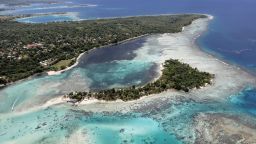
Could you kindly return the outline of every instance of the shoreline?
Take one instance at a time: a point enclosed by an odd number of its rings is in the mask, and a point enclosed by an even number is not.
[[[181,62],[189,64],[192,67],[197,68],[201,71],[205,71],[216,75],[212,85],[198,89],[194,89],[187,93],[170,89],[160,93],[141,97],[137,100],[125,101],[120,100],[112,101],[106,101],[93,98],[84,100],[78,103],[74,103],[71,99],[61,96],[55,97],[42,104],[9,113],[2,115],[4,117],[10,116],[10,121],[13,115],[18,116],[23,115],[27,118],[31,115],[24,115],[33,112],[37,113],[37,111],[42,110],[52,109],[56,111],[64,109],[68,110],[64,114],[64,118],[61,117],[57,124],[61,125],[67,121],[67,125],[73,124],[72,119],[78,120],[81,117],[75,117],[78,115],[70,115],[71,112],[78,111],[83,117],[90,113],[102,113],[106,115],[118,113],[125,114],[138,113],[145,117],[157,121],[159,127],[164,129],[169,134],[173,135],[182,142],[187,143],[208,143],[212,142],[217,143],[233,143],[237,142],[252,143],[256,140],[255,124],[247,121],[250,117],[245,113],[241,114],[232,109],[236,115],[225,113],[219,113],[215,110],[205,111],[205,107],[197,109],[193,112],[194,106],[186,107],[186,103],[191,103],[205,104],[213,109],[218,107],[210,105],[213,103],[219,103],[220,109],[226,109],[225,105],[230,95],[238,92],[245,88],[248,84],[255,86],[256,82],[256,78],[252,75],[238,66],[234,64],[224,61],[206,52],[196,43],[196,39],[207,30],[207,27],[211,19],[209,16],[208,19],[198,19],[191,24],[183,28],[182,32],[176,33],[157,34],[147,38],[145,43],[136,54],[138,54],[138,58],[146,61],[149,59],[143,59],[149,57],[151,61],[157,64],[156,70],[162,72],[163,66],[163,62],[167,59],[177,59]],[[72,143],[77,142],[89,142],[94,139],[90,132],[95,132],[85,129],[82,131],[79,126],[78,129],[74,129],[69,137],[63,141]],[[193,114],[190,118],[192,124],[182,121],[174,115],[180,116],[185,114],[185,116]],[[81,56],[87,52],[79,55],[76,59],[76,63],[68,68],[71,69],[79,63]],[[168,129],[166,121],[170,122],[175,121],[174,128]],[[186,109],[192,109],[191,113],[182,113],[187,110],[178,106],[184,104]],[[49,115],[53,114],[46,111],[45,121],[49,121]],[[34,128],[44,122],[44,119],[39,119],[36,126]],[[180,127],[179,123],[185,124],[186,128]],[[72,121],[65,120],[69,115]],[[47,125],[50,129],[53,125]],[[50,120],[55,121],[58,117]],[[0,134],[5,135],[8,131]],[[151,51],[157,49],[157,52]],[[74,120],[74,123],[79,122]],[[16,141],[21,141],[21,138]],[[62,139],[57,140],[62,142]],[[30,125],[29,122],[25,123]],[[185,135],[191,133],[191,135]],[[153,54],[147,53],[152,52]]]
[[[217,78],[214,80],[212,85],[204,88],[192,90],[187,94],[179,91],[169,90],[163,92],[158,94],[153,94],[148,96],[144,96],[140,99],[126,102],[118,100],[113,102],[103,101],[91,99],[92,100],[86,100],[78,105],[82,108],[84,107],[88,110],[105,111],[115,111],[120,109],[118,108],[124,108],[124,106],[133,107],[134,103],[139,103],[143,106],[146,100],[148,103],[155,101],[153,100],[159,98],[163,98],[172,99],[177,97],[174,95],[181,95],[185,97],[192,96],[191,98],[198,101],[213,100],[222,100],[229,96],[235,92],[239,91],[245,87],[245,84],[256,84],[255,77],[254,77],[231,64],[227,64],[223,62],[217,58],[201,50],[197,44],[196,46],[195,39],[201,34],[206,31],[210,19],[209,17],[206,19],[199,19],[195,21],[190,25],[186,26],[182,32],[177,33],[161,34],[153,35],[149,37],[146,43],[153,41],[153,42],[157,41],[157,45],[153,46],[145,44],[140,52],[143,56],[146,52],[150,51],[159,47],[161,48],[160,52],[161,56],[157,56],[153,61],[157,62],[158,66],[159,66],[158,70],[161,72],[162,63],[167,59],[177,59],[184,63],[186,63],[193,67],[197,67],[200,71],[204,71],[215,74],[217,71]],[[54,103],[50,102],[49,106],[65,102],[68,99],[65,99],[60,102]],[[234,82],[236,84],[226,84],[221,81]],[[241,78],[232,77],[232,75],[241,75]],[[128,42],[130,40],[126,40],[119,43]],[[138,58],[145,59],[139,55]],[[215,90],[218,89],[222,89],[220,88],[225,87],[221,90]],[[78,58],[75,63],[79,62]],[[107,46],[103,46],[99,48],[103,48]],[[90,50],[97,49],[95,48]],[[150,55],[147,57],[151,57]]]
[[[36,73],[28,77],[12,82],[5,84],[7,85],[0,86],[0,90],[12,85],[28,80],[32,79],[45,74],[49,76],[54,75],[58,75],[73,68],[79,64],[79,59],[84,55],[85,55],[90,52],[94,50],[107,47],[116,45],[125,43],[136,39],[145,37],[150,36],[150,34],[147,34],[143,35],[127,39],[119,42],[115,44],[113,43],[108,45],[104,45],[99,47],[96,47],[94,48],[79,54],[79,55],[76,59],[76,60],[75,64],[72,65],[68,67],[63,70],[55,71],[45,71],[40,73]]]
[[[1,89],[5,88],[16,83],[19,83],[21,81],[28,80],[35,77],[46,74],[49,75],[56,75],[68,70],[71,69],[77,65],[72,65],[63,70],[55,71],[46,71],[46,70],[42,72],[38,73],[36,73],[25,78],[14,81],[6,84],[2,86],[0,86],[0,90]],[[131,41],[132,40],[142,37],[145,37],[153,34],[144,34],[139,36],[130,38],[116,43],[111,43],[107,45],[105,45],[98,47],[93,48],[80,54],[80,55],[84,53],[84,54],[88,53],[92,50],[99,49],[97,48],[102,48],[114,45],[116,45]],[[176,14],[166,14],[150,15],[140,15],[134,16],[112,17],[106,19],[125,18],[134,17],[149,16],[153,16],[157,17],[158,16],[179,15],[189,15],[190,13],[186,13],[182,14],[183,13],[180,13]],[[211,15],[196,13],[191,13],[192,14],[197,14],[207,16],[207,17]],[[76,59],[76,63],[77,61],[78,56]],[[16,17],[18,16],[14,16],[12,17]],[[184,28],[182,28],[181,33],[183,29]],[[105,18],[100,18],[103,19]],[[48,15],[47,13],[46,15]],[[96,18],[95,20],[97,20]]]
[[[230,95],[238,92],[248,84],[256,84],[255,77],[231,64],[226,63],[211,55],[201,50],[199,46],[195,42],[195,37],[198,38],[198,34],[204,32],[208,23],[209,19],[201,19],[196,21],[191,25],[185,27],[183,32],[171,34],[160,34],[149,37],[147,42],[149,45],[142,46],[140,53],[144,55],[149,51],[156,48],[160,49],[161,56],[156,56],[153,60],[158,60],[159,64],[167,58],[177,59],[192,66],[197,68],[202,71],[213,72],[217,76],[212,85],[198,89],[194,89],[187,93],[170,89],[161,93],[144,96],[139,99],[125,102],[120,100],[112,101],[106,101],[94,99],[86,99],[82,102],[73,104],[73,103],[66,102],[70,100],[61,96],[54,98],[39,106],[14,112],[15,115],[19,115],[30,112],[48,108],[64,108],[70,110],[94,113],[119,113],[123,114],[136,113],[143,113],[147,114],[156,112],[159,110],[164,110],[172,105],[179,104],[185,102],[192,102],[205,104],[213,102],[225,103]],[[234,129],[236,124],[242,124],[238,121],[234,121],[231,119],[232,124],[230,124],[226,127]],[[200,135],[201,129],[196,124],[191,127],[192,131],[198,127],[199,131],[195,131],[195,136]],[[185,137],[182,141],[189,143],[198,137],[189,138]],[[184,137],[184,133],[173,133],[178,137]],[[208,117],[205,117],[205,120],[203,124],[208,123]],[[157,45],[151,46],[152,42],[157,42]],[[222,121],[221,116],[220,119],[216,119],[217,122]],[[195,118],[200,117],[197,112]],[[216,127],[210,127],[209,130],[213,129]],[[224,120],[231,121],[225,118]],[[206,129],[209,127],[202,127]]]
[[[140,104],[139,108],[147,103],[152,103],[156,99],[175,99],[180,96],[185,97],[189,97],[197,101],[210,101],[208,100],[220,101],[227,98],[232,94],[241,90],[248,84],[255,84],[256,82],[255,77],[231,64],[224,62],[213,56],[201,50],[199,46],[195,42],[195,36],[197,39],[199,35],[206,31],[209,22],[211,18],[201,19],[194,21],[191,25],[184,27],[184,31],[179,33],[169,34],[164,34],[154,35],[148,39],[150,40],[157,39],[159,43],[157,46],[163,44],[170,42],[170,44],[165,45],[161,51],[162,55],[160,60],[158,56],[157,58],[159,66],[158,70],[161,72],[162,63],[160,62],[168,58],[177,59],[192,66],[197,68],[201,71],[212,72],[216,75],[216,79],[213,80],[213,84],[209,86],[198,89],[191,90],[188,94],[183,92],[177,91],[171,89],[158,94],[154,94],[146,96],[144,96],[139,99],[125,102],[120,100],[114,101],[106,101],[91,99],[87,99],[81,102],[76,104],[79,108],[98,112],[101,111],[119,111],[119,109],[122,111],[129,111],[133,109],[134,105]],[[175,45],[178,41],[178,37],[184,38],[186,45],[182,47]],[[147,48],[146,50],[150,51],[145,44],[141,49]],[[240,75],[241,78],[232,77],[233,75]],[[185,43],[180,42],[183,46]],[[227,81],[231,84],[226,84]],[[175,44],[173,46],[171,42]]]
[[[79,60],[83,55],[84,54],[87,52],[84,52],[80,54],[79,55],[76,59],[76,62],[72,65],[62,70],[56,71],[50,71],[46,72],[48,76],[61,74],[62,73],[69,70],[73,68],[79,64]]]
[[[162,43],[166,42],[165,39],[173,38],[177,35],[188,37],[191,41],[187,44],[193,47],[179,48],[180,52],[178,54],[173,48],[169,48],[165,51],[172,51],[172,52],[163,57],[167,58],[178,59],[185,63],[189,64],[190,66],[198,68],[201,71],[212,72],[216,75],[216,79],[213,80],[213,84],[209,86],[200,89],[196,89],[192,90],[187,94],[183,92],[177,91],[171,89],[161,93],[157,94],[153,94],[148,96],[144,96],[139,99],[125,102],[119,101],[117,102],[109,102],[93,104],[87,104],[88,100],[85,105],[78,105],[83,109],[100,111],[112,111],[116,111],[115,108],[125,109],[125,107],[133,107],[134,103],[136,106],[139,102],[142,106],[149,101],[153,103],[154,99],[177,99],[176,95],[181,95],[185,97],[189,97],[197,101],[214,100],[220,101],[228,97],[232,94],[239,91],[244,88],[248,84],[255,84],[256,82],[255,77],[231,64],[226,63],[211,55],[201,50],[198,45],[195,44],[194,41],[195,34],[192,34],[192,37],[188,36],[188,32],[192,31],[197,28],[198,30],[198,25],[204,25],[200,28],[198,33],[200,34],[207,30],[207,26],[212,17],[211,17],[206,20],[205,19],[197,20],[192,25],[185,27],[184,31],[179,33],[173,34],[163,34],[159,36],[154,36],[164,40]],[[236,75],[240,74],[241,78],[234,78],[232,74]],[[161,61],[160,63],[158,71],[161,71]],[[230,84],[224,84],[226,79]],[[233,84],[234,81],[237,84]],[[164,59],[158,60],[163,61]],[[174,45],[173,47],[178,47]],[[114,103],[114,105],[110,104]],[[103,109],[101,110],[100,107]]]
[[[76,22],[85,21],[96,20],[100,20],[117,19],[127,18],[140,17],[148,17],[146,16],[153,17],[161,16],[178,15],[190,15],[188,14],[203,15],[211,18],[215,17],[214,16],[204,13],[174,13],[176,14],[171,13],[168,13],[164,14],[153,14],[145,15],[147,14],[143,15],[132,15],[117,17],[98,17],[90,19],[82,19],[80,18],[75,20],[61,21],[59,22]],[[23,16],[24,20],[26,18],[34,17],[37,17],[38,15],[38,14],[30,14],[27,16]],[[41,16],[47,15],[51,15],[58,14],[58,13],[39,13],[39,18]],[[74,14],[73,12],[62,12],[64,13],[60,13],[62,15],[66,15],[68,16],[70,14]],[[51,22],[46,22],[46,24],[49,23],[54,23],[57,21],[49,21]],[[17,18],[14,18],[15,22],[16,21],[15,19]],[[16,15],[12,15],[10,16],[14,16]],[[74,13],[76,14],[78,13]]]
[[[89,53],[94,50],[103,48],[112,46],[117,45],[119,45],[130,41],[135,40],[139,38],[141,38],[149,36],[149,34],[144,34],[146,35],[143,35],[127,39],[119,42],[115,44],[114,43],[98,47],[96,47],[87,51],[84,52],[80,54],[79,55],[76,59],[76,60],[75,64],[72,65],[62,70],[56,71],[51,71],[45,72],[49,75],[57,75],[69,70],[73,68],[78,65],[80,61],[79,61],[81,57]]]

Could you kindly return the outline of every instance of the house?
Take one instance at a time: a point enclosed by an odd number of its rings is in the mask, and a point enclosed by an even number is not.
[[[23,48],[28,49],[41,48],[42,48],[43,44],[39,43],[31,43],[33,44],[28,44],[24,46],[23,47]]]

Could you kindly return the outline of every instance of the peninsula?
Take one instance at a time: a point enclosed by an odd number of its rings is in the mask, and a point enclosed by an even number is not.
[[[187,64],[182,63],[177,60],[170,59],[165,61],[164,66],[161,77],[157,80],[151,83],[146,84],[145,86],[136,88],[136,86],[133,86],[129,88],[119,89],[114,89],[116,88],[106,90],[102,90],[95,92],[72,92],[65,96],[67,97],[74,100],[81,101],[86,98],[88,99],[93,98],[95,98],[99,100],[105,100],[110,101],[120,99],[124,101],[139,99],[140,97],[149,95],[154,94],[160,93],[169,89],[183,90],[183,91],[187,92],[191,89],[195,88],[199,88],[206,85],[207,84],[211,84],[211,81],[214,77],[215,76],[206,72],[200,72],[197,68],[193,68],[191,67]]]
[[[172,33],[176,33],[182,31],[182,27],[186,26],[192,23],[193,20],[206,17],[205,15],[187,14],[182,15],[173,15],[151,16],[132,17],[83,21],[73,22],[61,22],[42,24],[28,24],[16,22],[14,18],[6,18],[6,16],[0,19],[0,65],[1,69],[0,74],[0,85],[4,85],[30,76],[34,74],[52,70],[57,71],[65,68],[75,63],[76,59],[81,53],[86,52],[92,49],[111,44],[116,44],[125,40],[144,35],[149,34]]]

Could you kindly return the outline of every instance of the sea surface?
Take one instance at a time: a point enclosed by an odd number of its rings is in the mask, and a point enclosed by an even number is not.
[[[40,110],[28,112],[23,114],[15,113],[18,110],[25,110],[31,107],[44,103],[53,98],[76,90],[103,89],[118,87],[125,87],[133,85],[142,85],[152,80],[157,75],[155,63],[147,59],[151,55],[146,55],[144,60],[136,58],[136,52],[145,42],[148,39],[144,37],[123,44],[94,50],[81,58],[79,64],[74,68],[59,75],[33,77],[27,80],[21,81],[4,89],[0,90],[0,143],[11,142],[26,143],[63,143],[69,140],[75,142],[72,134],[79,135],[87,135],[93,143],[109,143],[113,144],[126,143],[142,144],[147,143],[167,144],[174,143],[182,143],[183,137],[194,137],[194,131],[189,129],[194,115],[200,112],[217,112],[231,114],[247,114],[252,116],[256,116],[256,90],[250,86],[223,102],[198,103],[193,101],[173,102],[166,102],[168,106],[162,108],[159,112],[151,111],[144,113],[118,114],[120,113],[93,113],[81,111],[69,105],[59,105]],[[162,1],[156,0],[66,0],[62,1],[58,0],[57,3],[34,3],[30,5],[19,5],[11,6],[0,2],[0,8],[9,9],[5,11],[0,11],[1,15],[37,14],[48,13],[50,15],[45,15],[19,19],[16,21],[28,23],[44,23],[58,21],[63,21],[117,17],[141,15],[149,15],[183,13],[206,13],[214,16],[213,20],[210,24],[208,29],[197,41],[197,43],[203,51],[207,52],[225,61],[232,63],[241,67],[253,74],[256,74],[256,21],[255,17],[256,11],[255,7],[256,1],[252,0],[199,0],[195,1],[187,0],[166,0]],[[80,141],[88,141],[84,139]]]

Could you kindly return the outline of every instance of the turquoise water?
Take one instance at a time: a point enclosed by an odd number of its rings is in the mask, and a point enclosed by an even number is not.
[[[216,113],[224,113],[238,115],[244,110],[239,107],[240,103],[232,101],[232,105],[228,102],[216,102],[200,103],[187,99],[176,101],[167,100],[163,101],[162,100],[160,105],[154,105],[154,103],[149,107],[143,107],[134,110],[134,113],[128,113],[124,114],[118,113],[93,113],[80,110],[68,105],[64,105],[52,106],[49,108],[31,111],[26,113],[13,113],[1,114],[0,125],[0,143],[9,142],[17,142],[22,144],[33,143],[62,143],[72,141],[76,141],[71,137],[74,135],[78,135],[82,142],[88,141],[82,138],[90,139],[94,143],[100,144],[111,143],[128,143],[141,144],[150,143],[159,144],[182,143],[182,140],[186,140],[193,139],[195,132],[192,126],[193,124],[192,118],[199,112]],[[245,92],[249,92],[252,90],[246,89]]]
[[[256,91],[255,89],[251,87],[247,87],[247,88],[237,94],[230,97],[230,102],[241,109],[245,110],[244,111],[253,115],[256,116],[256,94],[255,96]]]
[[[82,142],[87,142],[86,138],[90,139],[93,143],[109,143],[113,144],[118,143],[133,143],[137,144],[152,143],[163,144],[182,143],[182,141],[192,141],[195,137],[195,132],[193,128],[193,117],[200,112],[207,113],[219,113],[236,115],[247,114],[256,117],[256,91],[252,87],[248,87],[236,95],[233,95],[225,101],[217,102],[198,102],[188,99],[176,101],[161,101],[156,105],[153,104],[149,107],[143,107],[139,109],[135,109],[134,112],[125,114],[115,113],[93,113],[82,111],[68,105],[64,105],[52,106],[49,108],[30,111],[32,107],[42,104],[54,97],[76,90],[101,89],[116,87],[123,87],[133,85],[141,85],[151,80],[156,76],[155,69],[155,64],[146,60],[150,55],[143,60],[136,59],[135,51],[142,46],[145,41],[144,38],[116,46],[112,46],[94,51],[82,57],[80,63],[73,69],[59,75],[49,76],[41,76],[19,82],[0,91],[0,143],[12,142],[17,143],[64,143],[81,139]],[[37,13],[68,12],[68,15],[51,15],[36,17],[32,17],[25,19],[19,19],[20,22],[44,22],[100,18],[138,15],[193,12],[208,13],[215,16],[214,21],[210,24],[208,32],[201,36],[198,43],[204,50],[224,59],[239,65],[255,72],[255,25],[256,23],[254,18],[255,8],[255,1],[251,0],[226,1],[216,0],[200,0],[196,1],[184,0],[173,0],[161,1],[155,0],[149,1],[143,0],[137,1],[133,0],[129,1],[111,0],[72,0],[71,3],[67,1],[61,1],[64,3],[52,4],[34,4],[30,6],[22,7],[18,7],[14,10],[6,11],[1,11],[0,14],[26,14]],[[80,6],[85,3],[88,4],[94,4],[94,6]],[[22,114],[16,111],[21,111],[28,111]],[[79,136],[74,139],[72,134]]]
[[[45,15],[43,16],[39,16],[33,17],[23,18],[15,19],[19,22],[28,23],[41,23],[45,21],[53,21],[54,19],[54,22],[67,21],[72,21],[75,19],[71,16],[65,15]]]
[[[2,131],[0,142],[1,143],[8,141],[23,143],[58,143],[67,142],[71,138],[73,133],[77,134],[77,131],[81,132],[82,136],[90,138],[93,142],[101,144],[108,143],[137,143],[135,144],[152,143],[164,144],[171,143],[179,143],[174,136],[169,134],[162,129],[160,125],[156,121],[149,118],[137,116],[137,115],[108,114],[98,114],[86,113],[82,111],[76,111],[72,110],[67,107],[63,106],[53,107],[43,110],[27,113],[29,114],[17,115],[18,116],[1,115],[0,128],[1,133]]]
[[[0,15],[9,14],[23,14],[54,13],[58,12],[63,13],[68,13],[64,19],[62,14],[58,17],[49,16],[24,19],[24,22],[49,22],[54,21],[57,19],[68,20],[73,19],[71,20],[104,18],[125,16],[142,15],[162,14],[179,13],[205,13],[213,15],[215,18],[213,23],[212,23],[206,36],[200,38],[201,44],[207,51],[222,57],[226,60],[230,61],[255,72],[256,67],[256,63],[255,59],[256,55],[256,28],[255,30],[256,20],[252,18],[256,12],[255,7],[256,1],[252,0],[207,0],[199,0],[195,1],[187,0],[167,0],[163,1],[155,0],[148,1],[148,0],[93,0],[58,0],[59,3],[51,4],[43,3],[45,4],[33,4],[29,6],[22,6],[18,7],[8,6],[15,10],[1,11]]]
[[[47,76],[40,76],[19,82],[0,91],[1,106],[0,119],[0,143],[10,142],[17,143],[73,143],[76,141],[87,142],[89,138],[94,143],[104,144],[107,143],[131,143],[138,144],[151,143],[158,144],[181,143],[184,141],[193,141],[195,138],[195,131],[193,128],[193,117],[200,113],[220,113],[236,115],[243,114],[255,115],[255,107],[254,103],[255,91],[249,87],[239,94],[221,102],[199,102],[189,99],[174,100],[154,101],[150,107],[142,107],[134,110],[134,112],[122,114],[120,113],[93,113],[68,105],[64,105],[53,106],[43,109],[30,109],[41,104],[55,97],[75,90],[102,89],[116,87],[123,87],[135,84],[140,85],[151,80],[156,76],[151,74],[155,71],[154,63],[147,60],[158,53],[144,54],[142,59],[137,58],[137,50],[142,47],[147,40],[143,38],[120,45],[97,49],[86,55],[82,56],[78,65],[74,68],[59,75]]]
[[[87,76],[91,79],[93,79],[92,86],[89,88],[94,89],[101,89],[110,88],[125,87],[135,85],[140,85],[145,83],[148,82],[148,78],[154,78],[154,74],[150,73],[150,69],[155,65],[152,63],[141,61],[130,61],[124,60],[122,61],[108,63],[94,64],[92,64],[88,65],[86,70]],[[146,76],[148,77],[143,77],[148,73],[150,74],[148,75]]]
[[[100,49],[97,49],[88,54],[84,55],[81,59],[78,65],[74,68],[58,75],[46,76],[40,76],[34,77],[30,79],[22,81],[12,85],[5,88],[0,91],[0,113],[23,110],[24,109],[42,104],[51,99],[57,96],[60,96],[75,91],[84,91],[105,89],[122,87],[126,87],[134,85],[142,85],[152,80],[157,74],[156,69],[156,64],[150,61],[136,60],[136,54],[133,53],[145,42],[145,38],[141,38],[133,41],[116,46],[111,46]]]

